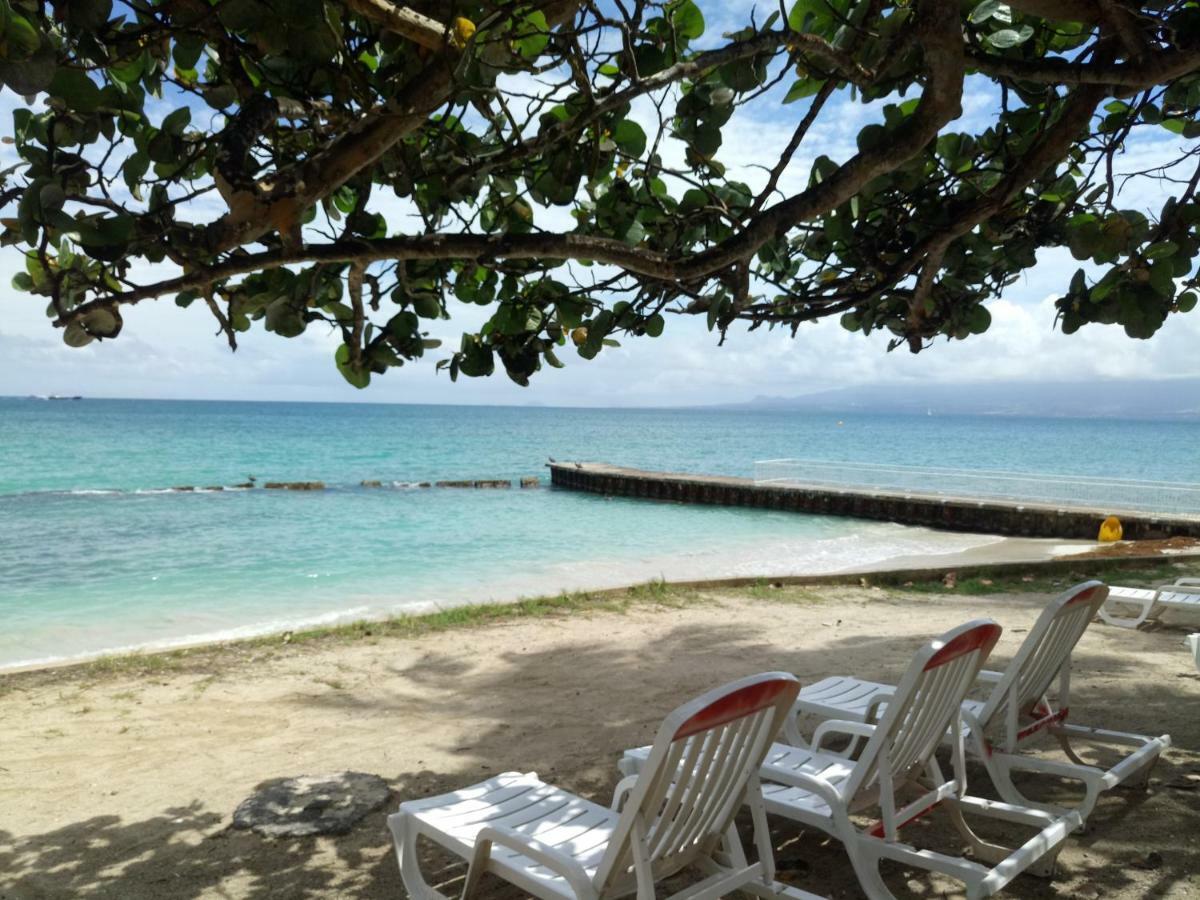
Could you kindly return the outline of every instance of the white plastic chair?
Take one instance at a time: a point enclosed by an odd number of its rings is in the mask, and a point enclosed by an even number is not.
[[[1181,611],[1200,617],[1200,578],[1184,577],[1171,584],[1162,585],[1153,589],[1144,589],[1120,586],[1111,586],[1107,600],[1098,613],[1101,619],[1108,624],[1128,628],[1136,628],[1148,620],[1156,618],[1165,610]],[[1135,611],[1133,616],[1117,615],[1117,609],[1132,607]]]
[[[894,898],[878,872],[883,859],[949,875],[965,884],[967,898],[990,897],[1023,871],[1049,875],[1062,843],[1083,821],[1078,811],[1058,815],[967,795],[960,705],[1000,634],[1000,626],[989,620],[974,620],[929,643],[917,653],[878,722],[826,721],[816,732],[811,747],[773,744],[761,770],[763,800],[767,811],[825,831],[843,843],[864,892],[873,900]],[[974,860],[917,848],[899,840],[901,827],[940,806],[974,853]],[[982,840],[966,822],[964,812],[1032,827],[1036,832],[1015,850]],[[866,739],[858,759],[823,749],[826,738],[836,734]],[[948,731],[953,735],[953,777],[944,777],[934,752]],[[622,761],[622,769],[633,772],[648,759],[645,748],[628,752]],[[875,824],[862,828],[850,816],[869,813],[879,818]],[[908,788],[920,791],[918,798],[902,804],[900,793]]]
[[[638,900],[656,898],[655,883],[693,865],[708,877],[670,896],[676,900],[714,900],[738,889],[759,896],[820,900],[774,881],[774,860],[757,773],[797,694],[799,683],[786,673],[769,673],[737,681],[683,705],[666,717],[649,752],[642,775],[621,780],[610,809],[539,781],[535,774],[507,773],[449,794],[402,803],[398,812],[389,817],[403,882],[413,900],[447,899],[421,875],[417,839],[424,837],[470,863],[461,898],[479,897],[479,881],[486,870],[535,896],[551,900],[599,900],[636,894]],[[733,821],[739,808],[748,802],[752,810],[758,861],[748,863]]]
[[[1001,797],[1009,803],[1059,813],[1064,807],[1032,799],[1017,789],[1012,779],[1013,771],[1027,771],[1081,782],[1086,792],[1077,808],[1086,823],[1101,793],[1126,782],[1144,786],[1158,757],[1171,744],[1169,735],[1154,737],[1088,727],[1067,722],[1070,703],[1070,660],[1073,649],[1105,601],[1107,589],[1100,582],[1090,581],[1069,589],[1048,604],[1004,672],[980,671],[978,680],[989,692],[986,700],[966,699],[961,707],[973,755],[983,763]],[[801,690],[795,708],[796,714],[870,722],[881,716],[894,690],[891,686],[847,677],[831,677]],[[1074,738],[1132,747],[1112,768],[1104,769],[1087,763],[1076,752],[1070,740]],[[1039,758],[1022,752],[1043,730],[1057,739],[1068,761]],[[793,743],[801,739],[794,720],[786,731]],[[1057,691],[1053,702],[1047,694],[1056,681]]]
[[[1197,670],[1200,671],[1200,633],[1192,633],[1186,638],[1186,642],[1193,657]]]

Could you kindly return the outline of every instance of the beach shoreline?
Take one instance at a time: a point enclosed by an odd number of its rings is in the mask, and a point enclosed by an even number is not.
[[[173,657],[228,648],[285,645],[297,638],[348,631],[369,633],[372,627],[411,621],[419,632],[421,621],[461,615],[465,621],[481,611],[493,610],[502,617],[506,608],[518,609],[522,604],[572,606],[574,598],[599,599],[661,587],[687,590],[732,589],[756,586],[793,587],[868,583],[902,585],[923,581],[936,582],[950,572],[967,577],[1003,577],[1017,571],[1041,572],[1051,576],[1063,569],[1077,568],[1082,579],[1101,567],[1133,567],[1200,562],[1200,542],[1191,545],[1192,553],[1182,551],[1175,541],[1125,542],[1117,546],[1096,543],[998,537],[988,542],[954,553],[900,556],[867,565],[836,571],[800,574],[760,574],[715,578],[662,577],[635,583],[614,583],[574,588],[560,587],[555,594],[521,595],[449,604],[414,604],[396,613],[361,616],[351,611],[339,617],[233,636],[122,648],[42,662],[0,667],[0,686],[9,677],[71,671],[121,661]]]
[[[743,563],[734,563],[736,552],[721,560],[698,564],[690,555],[666,555],[623,567],[606,565],[598,561],[584,562],[562,573],[540,593],[529,593],[527,580],[492,583],[488,596],[443,601],[421,600],[366,605],[355,599],[344,607],[289,620],[275,617],[260,624],[238,624],[180,637],[118,643],[95,650],[0,664],[0,677],[10,673],[82,664],[112,656],[161,653],[277,636],[293,632],[382,621],[397,616],[419,616],[477,604],[509,604],[554,593],[591,593],[622,590],[652,580],[679,583],[699,581],[735,584],[740,579],[768,579],[818,577],[1010,563],[1036,563],[1095,548],[1094,542],[1014,538],[989,535],[940,533],[904,526],[918,544],[927,533],[943,540],[966,544],[962,550],[889,556],[856,566],[822,569],[818,563],[812,572],[790,572],[786,558],[772,564],[769,550]]]

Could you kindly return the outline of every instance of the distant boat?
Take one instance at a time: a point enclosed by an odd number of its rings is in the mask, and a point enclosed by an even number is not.
[[[82,400],[82,396],[78,395],[69,396],[65,395],[56,395],[52,394],[47,397],[48,400],[73,400],[75,401]]]
[[[933,416],[933,413],[931,408],[927,408],[927,416]]]

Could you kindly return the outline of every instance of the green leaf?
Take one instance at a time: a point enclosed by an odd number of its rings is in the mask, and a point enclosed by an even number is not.
[[[351,363],[351,351],[349,345],[342,343],[335,352],[335,363],[339,371],[347,382],[358,389],[364,389],[369,385],[371,378],[371,372],[364,368],[354,368]]]
[[[437,296],[431,293],[421,293],[411,296],[411,306],[418,317],[429,319],[435,319],[440,317],[442,313],[441,304]]]
[[[164,118],[161,127],[163,131],[176,136],[180,136],[191,121],[191,111],[186,107],[182,107],[173,111]]]
[[[526,15],[516,30],[517,37],[514,42],[517,52],[525,59],[532,60],[541,55],[548,43],[550,35],[550,30],[545,15],[541,11],[535,10]]]
[[[612,139],[625,155],[637,158],[644,154],[647,144],[647,136],[639,124],[632,120],[626,119],[617,123],[612,130]]]
[[[26,60],[0,60],[0,84],[8,86],[14,93],[22,96],[35,95],[49,89],[57,73],[55,53],[51,45],[47,42]]]
[[[1018,29],[1004,28],[985,37],[990,44],[998,49],[1008,49],[1024,43],[1033,35],[1033,28],[1028,25],[1023,25]]]
[[[283,296],[271,302],[267,307],[265,317],[265,324],[267,329],[272,332],[288,338],[297,337],[306,330],[306,323],[302,311],[296,308],[293,304],[290,296]]]
[[[993,16],[1000,8],[1006,5],[999,0],[984,0],[972,10],[967,20],[973,24],[980,24],[985,22]]]
[[[814,95],[819,92],[826,80],[807,77],[799,79],[795,82],[784,97],[782,103],[789,104]]]
[[[66,200],[66,195],[63,189],[59,184],[51,182],[42,187],[39,192],[39,200],[43,216],[56,212],[62,208]]]
[[[705,28],[705,22],[704,17],[700,9],[693,0],[684,0],[676,4],[671,14],[671,20],[677,34],[689,40],[693,40],[703,35]]]
[[[62,99],[69,108],[81,113],[94,113],[101,103],[101,94],[100,89],[83,70],[63,68],[57,71],[49,87],[50,93]]]
[[[652,338],[657,338],[662,334],[665,326],[665,322],[664,317],[657,313],[646,320],[644,327],[645,333]]]
[[[1142,253],[1146,259],[1155,260],[1166,258],[1175,254],[1179,249],[1178,244],[1172,241],[1162,241],[1151,245]],[[43,199],[43,206],[46,204]]]
[[[84,329],[82,325],[75,321],[72,321],[65,327],[63,335],[64,343],[68,346],[75,348],[80,348],[93,342],[95,338]]]
[[[990,312],[982,305],[978,305],[973,307],[968,317],[967,324],[969,331],[973,334],[980,334],[986,332],[990,326],[992,319]]]
[[[185,70],[190,70],[195,68],[202,54],[205,44],[204,40],[193,35],[187,34],[181,34],[177,39],[173,49],[173,58],[176,66]]]
[[[5,55],[8,60],[17,61],[28,59],[38,50],[41,44],[41,35],[37,29],[28,19],[23,16],[9,12],[3,35],[3,39],[7,47]]]

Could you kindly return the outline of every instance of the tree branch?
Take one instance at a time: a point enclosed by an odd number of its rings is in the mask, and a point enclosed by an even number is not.
[[[749,258],[767,241],[801,222],[829,211],[851,199],[868,181],[899,166],[924,149],[946,123],[960,116],[965,58],[957,0],[917,0],[916,40],[923,49],[927,72],[925,92],[912,115],[894,131],[884,146],[859,152],[826,179],[758,214],[740,231],[714,247],[687,258],[679,259],[613,239],[576,234],[481,235],[471,234],[432,234],[289,248],[254,254],[241,254],[225,262],[204,267],[180,277],[86,303],[55,321],[60,326],[85,314],[95,304],[128,304],[170,293],[198,288],[232,276],[295,263],[316,262],[335,263],[417,259],[523,259],[588,260],[615,265],[633,274],[660,281],[691,282],[701,280]]]
[[[456,87],[454,66],[440,55],[408,82],[386,107],[365,116],[361,121],[290,172],[276,174],[269,189],[251,203],[219,219],[207,228],[209,252],[218,253],[254,241],[272,230],[286,230],[288,224],[299,220],[305,210],[362,170],[376,162],[402,139],[420,128],[437,109],[452,98]],[[548,26],[554,28],[571,18],[584,0],[556,0],[544,8]]]
[[[387,0],[342,0],[347,8],[377,23],[386,29],[399,35],[430,50],[439,51],[447,47],[449,32],[447,26],[431,18]]]
[[[1170,82],[1200,69],[1200,50],[1176,50],[1154,54],[1144,62],[1132,63],[1083,64],[1060,59],[1025,60],[997,57],[972,48],[967,51],[971,66],[988,75],[1051,84],[1076,85],[1096,85],[1125,88],[1131,92]]]

